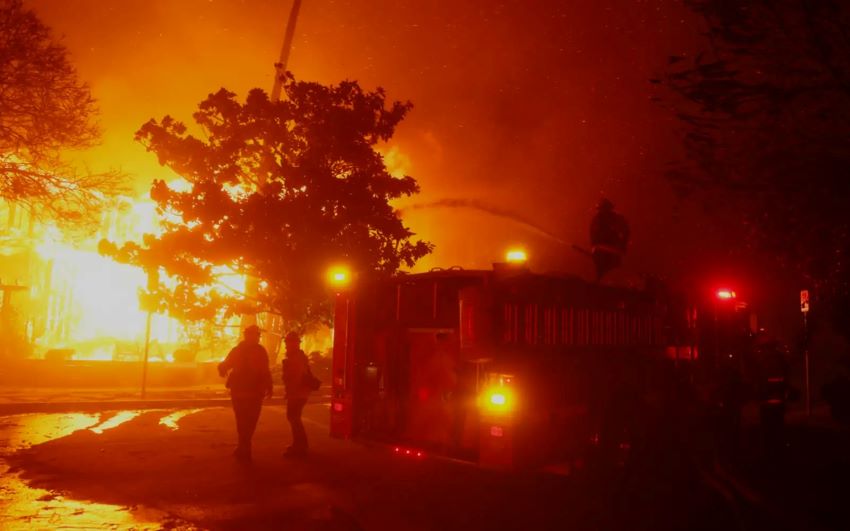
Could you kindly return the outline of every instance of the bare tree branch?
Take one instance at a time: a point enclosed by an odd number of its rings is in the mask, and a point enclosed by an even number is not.
[[[67,56],[67,50],[55,40],[49,29],[31,11],[24,9],[20,0],[0,0],[0,198],[29,205],[36,211],[55,216],[65,221],[84,221],[102,206],[102,200],[123,190],[121,176],[116,172],[95,174],[77,170],[63,160],[64,151],[88,148],[99,139],[99,130],[94,120],[97,111],[88,86],[80,81]]]

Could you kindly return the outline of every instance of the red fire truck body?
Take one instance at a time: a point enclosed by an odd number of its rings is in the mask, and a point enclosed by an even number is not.
[[[535,274],[519,264],[496,264],[493,270],[439,270],[364,284],[337,295],[332,375],[331,434],[336,437],[367,437],[418,451],[447,454],[494,466],[531,466],[580,458],[595,447],[624,447],[642,428],[640,422],[647,414],[642,405],[656,403],[662,380],[675,364],[696,359],[699,346],[694,309],[653,292],[598,285],[572,276]]]

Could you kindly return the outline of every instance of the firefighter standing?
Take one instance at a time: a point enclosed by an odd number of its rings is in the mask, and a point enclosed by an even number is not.
[[[614,210],[614,206],[609,200],[602,198],[597,207],[597,213],[591,221],[590,236],[592,247],[592,257],[596,270],[597,282],[609,271],[619,266],[626,251],[629,242],[630,234],[629,226],[625,218]]]
[[[235,414],[238,437],[238,445],[234,455],[239,461],[251,461],[251,442],[259,417],[264,396],[272,397],[272,379],[269,367],[269,358],[266,349],[259,343],[260,329],[255,324],[245,328],[243,341],[230,351],[225,360],[218,365],[219,374],[223,377],[227,376],[226,386],[230,389],[233,409]]]
[[[285,358],[282,363],[283,373],[283,379],[286,391],[287,411],[287,419],[290,424],[292,432],[292,444],[285,453],[285,457],[298,457],[306,455],[308,448],[308,443],[301,416],[311,390],[308,380],[311,376],[307,357],[300,347],[301,337],[295,332],[290,332],[285,338]]]

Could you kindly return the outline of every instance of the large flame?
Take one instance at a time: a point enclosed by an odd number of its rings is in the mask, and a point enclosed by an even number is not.
[[[139,294],[147,285],[146,274],[138,268],[116,262],[97,253],[97,242],[103,237],[117,242],[140,241],[143,234],[158,232],[156,207],[150,200],[122,198],[116,208],[105,214],[101,229],[96,235],[82,241],[72,239],[55,224],[44,226],[34,246],[44,271],[44,279],[32,278],[35,296],[42,291],[36,311],[47,313],[42,332],[35,340],[37,350],[73,349],[72,359],[96,359],[137,358],[144,344],[147,315],[140,307]],[[181,340],[181,325],[176,319],[154,314],[151,318],[151,360],[173,360],[173,351]]]
[[[21,220],[8,224],[3,235],[4,254],[25,258],[17,261],[25,265],[15,270],[6,264],[0,268],[0,278],[12,277],[29,292],[28,300],[20,304],[20,311],[26,324],[18,327],[32,345],[35,356],[56,356],[78,360],[140,360],[144,352],[147,318],[151,319],[149,357],[151,361],[175,361],[175,353],[189,350],[197,361],[219,360],[239,339],[240,329],[238,316],[210,324],[216,329],[216,339],[207,344],[194,343],[187,337],[188,329],[178,320],[164,315],[148,314],[141,309],[139,294],[148,287],[146,274],[140,268],[118,263],[98,253],[97,244],[103,237],[118,244],[130,241],[140,242],[144,234],[158,234],[160,230],[156,205],[147,198],[123,198],[103,216],[100,230],[83,240],[69,233],[56,223],[40,223],[35,230],[32,220]],[[218,267],[216,283],[211,289],[238,295],[246,293],[246,278],[225,267]],[[330,346],[330,334],[326,327],[304,338],[304,349],[326,352]],[[190,185],[181,180],[169,184],[173,189],[187,190]],[[11,219],[18,219],[15,208],[5,204]],[[163,275],[159,280],[167,285],[174,280]],[[272,337],[268,347],[277,348]]]

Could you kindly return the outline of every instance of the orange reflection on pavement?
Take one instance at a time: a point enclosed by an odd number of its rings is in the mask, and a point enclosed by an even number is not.
[[[8,467],[0,464],[0,489],[4,493],[0,502],[0,529],[9,530],[53,529],[111,529],[144,531],[162,529],[158,522],[164,514],[149,509],[137,508],[130,509],[120,506],[72,500],[53,492],[38,488],[31,488],[14,474],[8,472]]]
[[[40,444],[53,439],[64,437],[76,431],[85,429],[100,423],[100,414],[72,413],[62,413],[60,414],[31,414],[13,415],[0,418],[0,454],[11,453],[20,449]]]
[[[16,473],[11,471],[3,457],[14,452],[67,436],[74,432],[94,427],[100,422],[101,414],[71,413],[56,414],[25,414],[0,417],[0,530],[58,529],[81,529],[154,530],[163,528],[160,522],[169,515],[163,512],[140,506],[129,508],[120,506],[72,500],[58,493],[43,489],[30,487]],[[178,529],[196,529],[190,526],[179,526]]]
[[[186,410],[180,410],[172,413],[160,419],[159,424],[167,427],[175,431],[179,429],[178,420],[184,417],[201,411],[201,409],[190,409]]]
[[[107,430],[114,428],[131,420],[141,414],[141,411],[121,411],[102,423],[94,427],[90,428],[91,431],[100,434]]]

